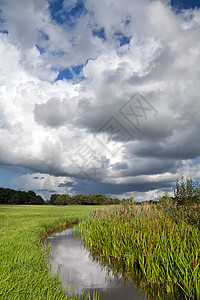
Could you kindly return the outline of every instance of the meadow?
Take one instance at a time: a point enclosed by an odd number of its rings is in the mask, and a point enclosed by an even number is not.
[[[0,205],[0,299],[24,300],[31,299],[46,300],[75,299],[95,300],[99,298],[98,294],[84,296],[72,294],[67,296],[65,288],[59,280],[59,276],[50,272],[50,260],[47,259],[49,254],[48,248],[43,243],[46,237],[57,230],[61,230],[72,224],[77,224],[79,219],[78,231],[86,245],[90,250],[94,258],[106,265],[113,271],[122,275],[146,293],[149,299],[200,299],[200,220],[199,207],[178,207],[166,202],[160,205],[123,205],[107,207],[91,206],[57,206],[43,205],[39,206],[27,205]]]
[[[126,276],[140,288],[146,291],[149,299],[200,299],[200,233],[199,226],[192,225],[182,218],[178,218],[179,210],[177,210],[176,221],[167,213],[153,205],[141,206],[131,205],[116,207],[113,209],[105,209],[94,213],[86,220],[79,224],[78,232],[88,248],[92,251],[94,258],[97,257],[101,263],[110,265],[111,270],[117,269],[122,275]]]
[[[61,229],[72,223],[77,223],[77,220],[84,218],[97,207],[93,206],[48,206],[44,205],[40,206],[22,205],[0,205],[0,299],[5,300],[31,300],[35,299],[40,300],[53,299],[57,300],[66,299],[81,299],[81,296],[71,295],[71,297],[66,296],[64,288],[59,280],[58,276],[50,273],[47,262],[48,250],[42,243],[49,234],[57,229]],[[84,299],[90,299],[89,295]]]

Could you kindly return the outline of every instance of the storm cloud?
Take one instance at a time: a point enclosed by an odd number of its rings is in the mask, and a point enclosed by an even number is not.
[[[200,85],[199,81],[200,69],[200,7],[178,10],[168,1],[132,0],[120,1],[104,0],[100,1],[86,0],[82,2],[74,0],[49,3],[45,0],[21,0],[16,2],[6,1],[2,3],[0,29],[0,161],[2,167],[0,179],[4,176],[4,166],[11,169],[7,181],[1,179],[5,187],[8,183],[15,188],[23,188],[22,181],[27,182],[25,188],[29,189],[28,182],[34,190],[47,192],[46,198],[53,191],[72,194],[82,192],[87,194],[96,192],[123,197],[132,193],[140,200],[143,191],[144,198],[155,197],[164,190],[173,192],[175,178],[183,175],[195,178],[200,177],[200,132]],[[13,178],[13,166],[27,170],[26,174],[16,173]]]

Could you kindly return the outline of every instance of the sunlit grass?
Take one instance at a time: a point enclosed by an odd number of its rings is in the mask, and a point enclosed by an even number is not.
[[[135,206],[127,208],[122,207],[111,210],[107,210],[96,212],[89,218],[85,221],[79,224],[79,232],[86,244],[94,253],[100,257],[106,257],[109,264],[112,265],[113,261],[121,262],[127,273],[136,270],[143,274],[140,286],[161,286],[165,289],[165,293],[173,293],[174,290],[181,290],[185,299],[200,299],[200,231],[195,227],[187,224],[183,221],[175,222],[170,217],[158,212],[154,206],[140,207]]]
[[[54,228],[62,227],[66,222],[71,222],[86,217],[88,213],[94,210],[95,206],[18,206],[0,205],[0,299],[20,300],[59,299],[66,299],[66,295],[62,284],[59,280],[58,275],[51,274],[47,265],[47,261],[46,256],[47,252],[45,248],[41,243],[41,236],[46,236],[50,228]],[[74,294],[72,299],[81,299]],[[88,296],[84,299],[90,299]],[[92,299],[98,299],[94,297]]]

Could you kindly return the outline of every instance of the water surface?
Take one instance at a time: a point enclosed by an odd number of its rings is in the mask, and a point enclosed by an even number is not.
[[[60,268],[59,277],[62,282],[73,290],[74,283],[79,294],[83,288],[91,291],[96,290],[100,291],[100,300],[142,300],[146,298],[142,295],[139,295],[137,289],[132,285],[125,283],[124,279],[120,276],[116,278],[112,272],[107,272],[106,268],[101,267],[99,263],[94,261],[91,257],[89,251],[86,250],[81,243],[81,239],[74,235],[74,228],[68,229],[60,233],[56,233],[47,238],[47,243],[51,242],[51,248],[50,252],[52,259],[52,271],[56,273]]]

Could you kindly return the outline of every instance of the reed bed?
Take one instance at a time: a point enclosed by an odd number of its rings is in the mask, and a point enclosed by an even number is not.
[[[172,294],[177,290],[181,291],[182,299],[200,299],[200,232],[198,228],[187,224],[181,220],[176,222],[168,216],[159,211],[153,206],[141,207],[137,206],[123,207],[112,209],[113,210],[105,209],[102,211],[95,212],[86,220],[79,224],[79,233],[84,241],[86,246],[90,248],[92,253],[100,257],[105,257],[111,266],[113,262],[121,262],[125,271],[130,272],[138,270],[143,275],[143,279],[140,283],[140,286],[149,286],[147,287],[162,286],[167,294]]]

